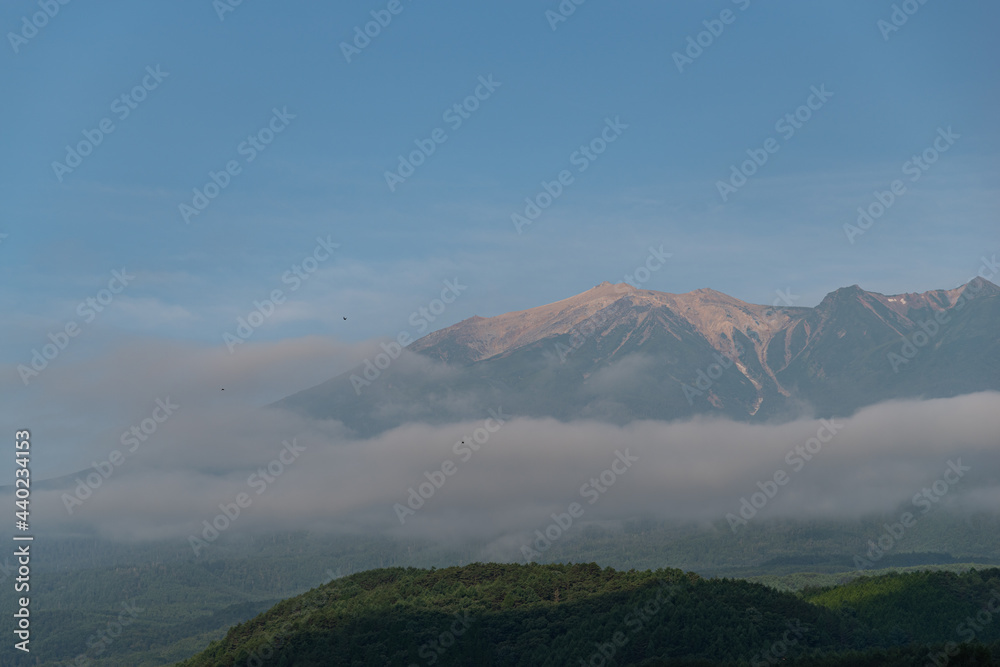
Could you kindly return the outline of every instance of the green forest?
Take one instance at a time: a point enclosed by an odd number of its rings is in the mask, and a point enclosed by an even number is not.
[[[371,570],[341,578],[297,596],[236,627],[198,656],[179,664],[183,667],[247,665],[301,666],[318,665],[480,665],[484,666],[631,665],[723,665],[754,667],[761,665],[1000,665],[1000,568],[962,572],[925,571],[861,577],[842,585],[787,592],[744,580],[705,577],[675,569],[618,571],[593,564],[477,564],[441,569],[393,568]]]
[[[394,540],[383,537],[296,532],[219,540],[205,556],[195,559],[184,540],[112,543],[95,537],[47,541],[34,562],[32,663],[38,667],[73,664],[115,667],[161,667],[195,656],[235,626],[258,616],[278,603],[348,574],[387,568],[438,568],[504,559],[487,544],[455,544]],[[805,595],[808,590],[845,584],[861,576],[920,570],[945,570],[959,573],[998,566],[1000,520],[990,516],[953,518],[944,512],[921,523],[898,548],[879,560],[877,569],[857,571],[852,558],[881,527],[876,518],[858,523],[762,521],[734,538],[728,526],[704,527],[637,519],[612,528],[586,524],[544,554],[544,562],[593,562],[622,571],[651,570],[667,567],[693,571],[708,581],[723,577],[759,583],[775,591]],[[143,610],[125,619],[129,623],[113,641],[101,642],[101,633],[117,620],[125,605]],[[0,654],[0,666],[23,664],[13,657]],[[0,613],[12,613],[9,597],[0,598]],[[411,664],[426,664],[419,657]]]

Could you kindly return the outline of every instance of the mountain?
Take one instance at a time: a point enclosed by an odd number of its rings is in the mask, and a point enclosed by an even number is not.
[[[700,414],[717,414],[740,420],[759,420],[810,411],[818,416],[845,416],[864,406],[891,399],[944,397],[1000,388],[1000,287],[979,278],[955,289],[889,296],[865,291],[856,285],[835,290],[814,308],[755,306],[708,288],[677,295],[606,282],[575,296],[547,305],[488,318],[476,316],[418,339],[400,353],[391,346],[351,371],[281,401],[279,405],[317,417],[338,419],[361,435],[370,435],[415,419],[432,423],[485,418],[491,409],[518,416],[595,419],[621,424],[637,419],[678,419]]]
[[[181,667],[266,664],[295,665],[637,665],[706,665],[891,666],[937,664],[990,666],[1000,664],[1000,627],[992,618],[1000,606],[1000,569],[973,571],[962,575],[934,572],[865,577],[842,586],[809,590],[798,595],[739,580],[707,579],[676,569],[622,572],[592,564],[548,565],[475,564],[438,570],[392,568],[365,572],[339,579],[275,606],[270,611],[238,626]]]

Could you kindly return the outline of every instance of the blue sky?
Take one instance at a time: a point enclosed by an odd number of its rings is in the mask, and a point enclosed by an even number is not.
[[[401,11],[348,63],[340,45],[390,3],[243,2],[221,18],[212,1],[69,3],[27,39],[12,38],[40,9],[38,1],[12,0],[1,7],[0,85],[5,94],[0,190],[3,363],[11,370],[70,321],[81,322],[79,304],[107,287],[115,269],[135,275],[67,354],[81,357],[132,336],[215,346],[277,288],[287,298],[254,334],[254,342],[318,335],[356,342],[409,330],[409,315],[438,296],[446,279],[468,286],[431,328],[551,302],[632,273],[660,245],[673,257],[641,287],[677,293],[707,286],[751,302],[772,303],[777,290],[790,290],[799,305],[815,305],[828,292],[853,283],[884,294],[953,287],[967,281],[1000,247],[998,232],[997,25],[1000,9],[995,3],[927,1],[886,39],[877,22],[891,20],[894,4],[886,0],[827,3],[761,2],[616,3],[587,0],[554,29],[545,14],[560,7],[554,0],[489,3],[400,1]],[[843,228],[896,179],[907,189],[865,233],[849,243]],[[565,169],[573,183],[520,235],[510,220]],[[393,192],[384,175],[440,127],[448,138]],[[771,137],[780,147],[724,202],[716,185]],[[203,211],[186,222],[178,209],[232,160],[240,170]],[[73,171],[57,176],[52,166],[107,118],[115,127]],[[282,276],[313,253],[319,237],[340,245],[295,291]],[[601,134],[608,118],[628,127],[581,173],[572,155]],[[913,182],[903,166],[949,128],[958,138]],[[270,123],[275,109],[295,116],[250,163],[240,145]],[[790,137],[776,131],[776,122],[808,102],[813,86],[832,93]],[[481,77],[499,83],[456,128],[443,113],[476,92]],[[672,56],[709,27],[720,30],[681,72]],[[119,101],[145,80],[150,88],[125,118]]]

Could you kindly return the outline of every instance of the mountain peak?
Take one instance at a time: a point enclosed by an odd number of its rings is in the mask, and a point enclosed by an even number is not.
[[[408,349],[418,352],[436,348],[439,343],[446,342],[446,349],[438,348],[434,355],[442,360],[462,363],[475,362],[524,346],[545,338],[569,333],[581,323],[625,297],[638,292],[636,288],[625,283],[614,284],[605,281],[586,291],[565,299],[530,309],[505,313],[491,318],[469,318],[449,327],[429,334],[411,344]]]
[[[886,295],[874,292],[866,292],[858,288],[857,294],[863,295],[870,303],[878,302],[897,314],[908,319],[926,317],[929,311],[938,311],[950,309],[962,298],[966,300],[979,297],[1000,295],[1000,288],[979,276],[965,284],[952,289],[942,289]],[[843,288],[831,294],[839,296],[850,296],[856,293],[846,291],[853,288]]]
[[[710,288],[699,288],[687,294],[694,294],[704,296],[723,297],[727,299],[731,299],[735,298],[726,294]]]
[[[1000,295],[1000,287],[988,280],[979,276],[977,276],[964,285],[952,291],[959,291],[963,295],[968,291],[970,299],[974,293],[976,297],[987,296],[995,296]]]
[[[729,352],[733,336],[753,331],[759,340],[769,340],[775,326],[790,321],[786,314],[772,316],[768,307],[750,304],[715,290],[704,288],[681,294],[641,289],[630,284],[605,281],[584,292],[556,302],[521,311],[511,312],[488,318],[468,319],[426,336],[410,345],[411,351],[428,353],[442,360],[463,363],[477,362],[549,338],[588,329],[598,320],[605,329],[628,321],[628,328],[657,320],[660,326],[681,328],[670,335],[688,335],[689,328],[699,331],[718,351]]]
[[[608,281],[604,281],[582,294],[598,291],[602,293],[612,292],[620,295],[630,292],[635,291],[637,288],[627,283],[612,283]]]

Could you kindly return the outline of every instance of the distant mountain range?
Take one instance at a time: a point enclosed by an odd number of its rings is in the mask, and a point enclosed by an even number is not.
[[[512,416],[552,417],[562,420],[586,418],[622,424],[639,418],[668,420],[712,413],[739,420],[759,420],[797,415],[844,416],[866,405],[897,398],[938,398],[1000,388],[1000,287],[979,277],[960,288],[888,296],[863,290],[856,285],[835,290],[814,308],[753,305],[707,288],[677,295],[606,282],[576,296],[547,305],[488,318],[474,317],[430,334],[400,350],[394,342],[355,369],[281,401],[278,405],[320,418],[340,420],[361,435],[371,435],[410,421],[437,423],[488,417],[491,409]]]

